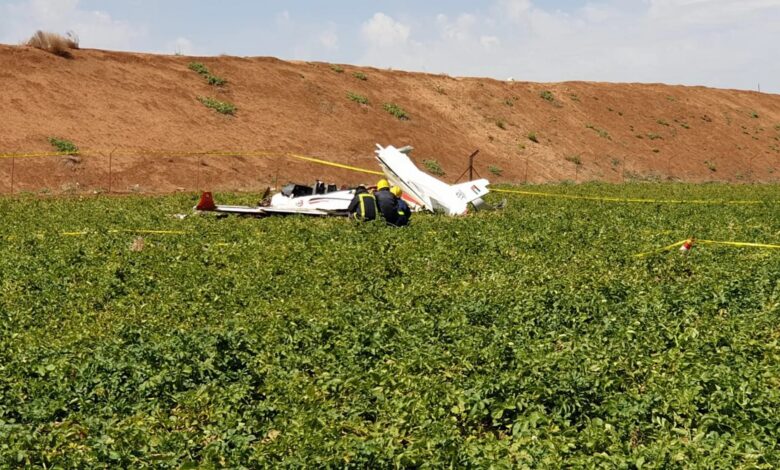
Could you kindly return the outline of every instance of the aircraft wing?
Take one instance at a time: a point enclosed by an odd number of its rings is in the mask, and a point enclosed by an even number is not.
[[[216,205],[211,209],[198,209],[198,210],[229,214],[254,216],[259,217],[265,215],[265,209],[261,207],[238,206],[224,205]]]
[[[199,201],[194,209],[203,212],[212,212],[260,217],[265,215],[264,208],[260,207],[239,206],[227,205],[216,205],[211,192],[203,192]]]
[[[346,210],[342,210],[338,208],[323,208],[301,207],[291,204],[288,206],[277,207],[269,206],[258,206],[254,207],[246,206],[218,205],[214,203],[212,194],[204,191],[198,204],[194,209],[204,212],[212,212],[259,217],[271,215],[296,215],[319,216],[337,216],[346,214]],[[346,204],[342,201],[337,200],[336,205],[341,204],[345,206],[350,201],[347,199]],[[335,206],[332,203],[328,206]],[[346,198],[343,195],[341,199]]]
[[[261,208],[265,214],[282,215],[300,215],[321,216],[338,215],[332,211],[314,209],[298,208],[279,208],[265,207]]]

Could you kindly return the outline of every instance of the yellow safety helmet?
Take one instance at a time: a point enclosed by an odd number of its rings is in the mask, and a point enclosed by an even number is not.
[[[382,179],[378,181],[377,186],[377,190],[385,189],[391,187],[386,179]]]
[[[402,194],[402,191],[400,187],[396,186],[392,186],[390,189],[390,192],[397,197],[399,197],[400,198]]]

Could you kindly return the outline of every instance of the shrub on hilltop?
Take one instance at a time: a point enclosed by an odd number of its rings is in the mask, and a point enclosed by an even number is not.
[[[79,41],[77,36],[72,32],[68,32],[66,37],[56,33],[46,32],[39,30],[24,44],[28,46],[37,48],[65,58],[72,58],[71,49],[79,49]]]

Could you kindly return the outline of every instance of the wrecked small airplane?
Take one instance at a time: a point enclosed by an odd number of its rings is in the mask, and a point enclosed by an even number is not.
[[[408,146],[398,149],[392,146],[383,147],[377,143],[376,158],[390,184],[398,186],[402,189],[404,200],[408,202],[412,210],[421,211],[440,212],[449,215],[465,215],[470,203],[477,210],[486,205],[482,197],[489,193],[488,180],[482,179],[454,185],[449,185],[420,170],[407,155],[413,148]],[[266,194],[261,203],[257,207],[244,206],[216,205],[210,192],[204,192],[195,210],[200,211],[261,217],[271,215],[289,215],[296,214],[316,216],[343,216],[347,214],[347,208],[354,196],[355,189],[339,189],[334,185],[326,185],[318,180],[313,186],[308,186],[291,183],[283,187],[281,192],[268,198]]]

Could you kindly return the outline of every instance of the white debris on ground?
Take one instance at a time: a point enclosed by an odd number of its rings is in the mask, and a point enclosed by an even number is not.
[[[133,241],[130,246],[130,250],[134,252],[139,252],[143,250],[145,246],[145,242],[143,237],[136,237]]]

